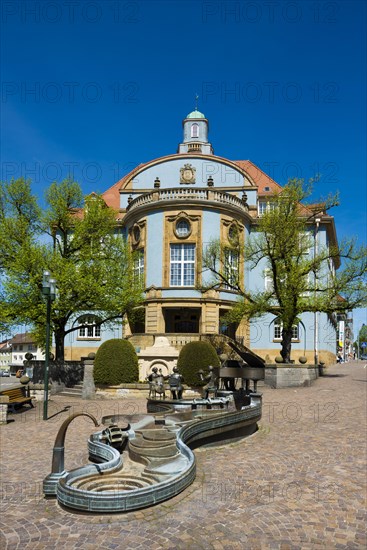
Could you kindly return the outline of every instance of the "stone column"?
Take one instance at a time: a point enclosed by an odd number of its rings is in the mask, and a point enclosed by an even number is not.
[[[200,332],[211,334],[217,334],[219,325],[219,307],[217,303],[208,302],[203,304],[202,310],[201,315],[202,313],[202,331]]]
[[[83,380],[82,399],[95,399],[95,388],[93,372],[94,366],[95,353],[89,353],[88,358],[84,362],[84,376]]]

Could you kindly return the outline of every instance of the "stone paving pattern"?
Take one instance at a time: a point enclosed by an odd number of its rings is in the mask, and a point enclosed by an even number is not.
[[[93,515],[71,512],[60,507],[55,499],[44,499],[42,491],[42,480],[50,472],[53,443],[59,427],[69,414],[79,411],[91,412],[99,419],[106,414],[144,413],[146,409],[146,394],[133,395],[114,400],[101,399],[92,401],[54,396],[49,405],[49,415],[55,415],[46,422],[42,420],[42,402],[38,402],[35,409],[8,416],[13,421],[0,427],[1,445],[1,549],[120,549],[278,549],[282,550],[335,549],[363,549],[367,547],[366,533],[367,369],[361,361],[329,367],[327,376],[320,378],[310,387],[279,389],[263,388],[263,416],[257,433],[247,439],[218,447],[196,449],[197,479],[188,489],[173,499],[151,508],[125,514]],[[90,419],[81,417],[71,423],[66,437],[65,468],[70,469],[88,462],[86,440],[89,434],[97,430]]]

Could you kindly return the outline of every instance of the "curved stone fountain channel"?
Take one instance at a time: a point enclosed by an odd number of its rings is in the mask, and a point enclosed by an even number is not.
[[[173,403],[156,402],[150,405],[156,410],[155,414],[124,416],[120,415],[103,417],[102,422],[105,429],[92,434],[88,441],[89,458],[92,462],[74,470],[60,472],[56,478],[53,472],[44,479],[44,495],[55,495],[60,503],[68,508],[92,512],[125,512],[150,506],[173,497],[185,489],[194,481],[196,473],[195,456],[190,447],[214,441],[221,442],[247,436],[255,432],[261,415],[261,395],[252,393],[250,403],[239,410],[217,409],[190,409],[194,406],[192,401],[182,402],[177,406]],[[120,449],[106,443],[106,426],[110,426],[127,425],[124,432],[127,445]]]

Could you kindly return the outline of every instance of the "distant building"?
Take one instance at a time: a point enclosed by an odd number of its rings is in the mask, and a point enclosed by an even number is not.
[[[9,366],[11,362],[11,346],[9,340],[4,340],[4,341],[0,343],[0,370],[9,370]]]
[[[23,367],[25,359],[25,354],[29,352],[33,354],[33,359],[40,360],[44,360],[44,353],[41,349],[36,343],[34,339],[31,334],[26,332],[18,334],[11,338],[9,343],[11,347],[11,351],[10,368],[12,373],[15,373],[18,369]]]

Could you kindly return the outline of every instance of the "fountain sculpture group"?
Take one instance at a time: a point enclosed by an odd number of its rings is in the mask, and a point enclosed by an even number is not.
[[[151,390],[147,405],[147,415],[116,415],[106,416],[101,419],[101,430],[91,434],[87,441],[90,463],[67,472],[64,468],[64,443],[66,431],[71,421],[78,416],[89,416],[97,427],[98,420],[88,413],[77,413],[71,416],[62,424],[55,441],[52,464],[52,472],[44,479],[44,495],[57,497],[59,503],[71,509],[93,512],[125,512],[150,506],[173,497],[185,489],[194,481],[196,472],[195,456],[191,449],[200,444],[229,441],[250,435],[256,431],[257,423],[261,417],[261,395],[249,388],[245,367],[219,369],[219,379],[231,382],[232,390],[224,390],[214,386],[213,368],[207,376],[206,392],[204,398],[182,399],[181,382],[177,370],[172,374],[176,376],[176,382],[170,381],[172,399],[161,399]],[[259,362],[252,374],[255,381],[263,377]],[[241,379],[241,387],[237,390],[233,382],[235,378]]]

